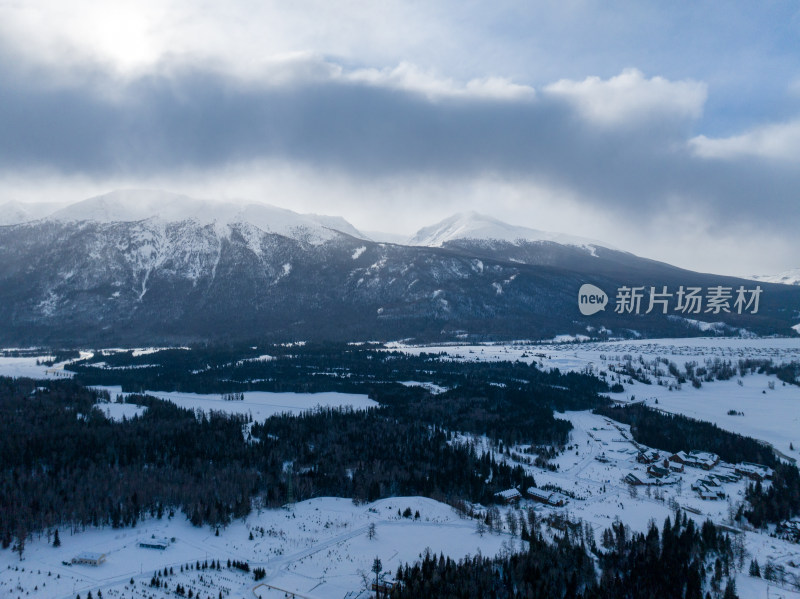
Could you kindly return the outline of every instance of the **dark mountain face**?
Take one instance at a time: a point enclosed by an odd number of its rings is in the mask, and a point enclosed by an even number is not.
[[[680,286],[756,286],[756,282],[699,274],[600,247],[591,250],[547,242],[524,243],[453,241],[438,249],[374,243],[337,232],[322,242],[265,232],[251,224],[203,225],[193,221],[167,223],[152,220],[108,223],[40,221],[0,228],[0,343],[4,346],[24,344],[85,345],[185,343],[213,339],[218,341],[312,339],[357,340],[411,338],[420,340],[548,338],[558,334],[595,334],[604,327],[616,335],[685,336],[702,332],[673,313],[642,315],[613,313],[614,294],[621,285],[668,286],[672,292]],[[800,306],[800,288],[762,283],[759,314],[688,315],[693,319],[727,323],[726,332],[740,327],[756,333],[792,334]],[[593,283],[607,292],[611,303],[605,311],[586,317],[578,311],[577,292],[583,283]]]

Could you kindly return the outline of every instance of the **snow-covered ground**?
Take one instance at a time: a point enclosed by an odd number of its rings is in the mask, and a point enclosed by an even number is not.
[[[687,361],[698,361],[702,363],[705,358],[717,358],[735,361],[742,359],[773,359],[777,364],[800,360],[800,338],[697,337],[693,338],[656,339],[574,343],[552,343],[540,344],[527,342],[465,345],[457,344],[433,345],[409,345],[398,342],[387,344],[389,349],[415,354],[426,353],[445,353],[455,359],[474,361],[520,360],[527,363],[535,362],[547,368],[557,367],[562,370],[582,371],[588,366],[600,365],[603,355],[609,360],[621,361],[624,355],[641,356],[645,359],[666,358],[682,367]],[[568,340],[570,336],[559,336]]]
[[[795,268],[772,275],[754,275],[744,278],[771,283],[776,283],[792,285],[800,285],[800,268]]]
[[[140,416],[146,411],[146,407],[140,406],[134,404],[120,403],[99,403],[95,405],[109,420],[122,421],[123,418],[130,419],[136,416]]]
[[[740,526],[732,521],[748,483],[746,479],[730,483],[721,483],[720,488],[727,498],[719,500],[702,500],[691,486],[711,474],[731,472],[724,463],[709,471],[686,467],[684,473],[671,474],[673,484],[632,487],[623,481],[626,474],[632,473],[644,481],[654,481],[646,474],[647,466],[637,462],[638,449],[632,444],[629,427],[586,411],[557,415],[573,423],[568,449],[551,461],[560,468],[554,473],[523,464],[534,476],[539,487],[547,484],[554,485],[577,496],[561,509],[536,504],[536,509],[544,515],[559,511],[574,521],[581,520],[592,525],[598,544],[602,531],[618,518],[635,531],[644,531],[652,520],[661,528],[666,517],[674,518],[674,507],[678,505],[687,510],[687,515],[700,523],[709,518],[717,524]],[[757,559],[762,568],[768,562],[785,567],[788,574],[800,577],[800,546],[767,535],[757,531],[743,530],[741,534],[747,555],[743,571],[736,576],[741,597],[757,599],[769,597],[800,597],[800,593],[772,585],[768,595],[766,580],[748,577],[747,569],[752,558]],[[520,448],[514,448],[506,460],[514,462],[516,457],[524,456]],[[661,459],[668,454],[661,451]]]
[[[682,385],[680,390],[675,389],[671,391],[666,386],[646,385],[637,382],[626,386],[625,396],[645,400],[646,405],[673,413],[681,414],[716,424],[723,429],[767,442],[784,454],[800,462],[800,387],[785,384],[773,376],[755,374],[730,380],[704,383],[700,389],[695,389],[689,384]],[[730,409],[743,415],[727,415]]]
[[[193,528],[182,515],[144,520],[134,529],[96,529],[79,532],[60,530],[61,548],[53,548],[46,535],[28,541],[21,562],[12,551],[0,551],[0,595],[68,599],[101,589],[105,598],[169,598],[177,583],[201,593],[202,599],[218,596],[280,598],[286,592],[309,598],[344,598],[348,592],[364,589],[362,574],[368,574],[375,557],[380,558],[384,570],[392,575],[400,564],[416,560],[427,550],[457,558],[470,554],[494,555],[523,547],[522,541],[508,532],[483,530],[476,521],[459,517],[450,507],[427,498],[397,496],[361,506],[342,498],[318,498],[280,509],[255,510],[246,518],[221,529],[218,537],[210,527]],[[731,519],[743,497],[747,481],[720,483],[725,500],[701,500],[691,486],[710,472],[687,467],[684,473],[672,475],[673,485],[631,487],[622,480],[629,472],[649,482],[645,466],[636,461],[637,449],[630,441],[629,427],[585,411],[562,414],[574,425],[567,450],[551,461],[559,467],[554,473],[528,464],[522,447],[512,448],[508,456],[497,454],[496,458],[519,463],[535,476],[539,488],[549,483],[574,496],[565,507],[555,508],[524,499],[518,509],[534,508],[543,522],[554,513],[589,524],[599,544],[602,531],[619,519],[636,531],[643,531],[652,520],[660,527],[679,504],[699,523],[708,518],[720,525],[734,525]],[[800,576],[800,546],[767,536],[764,532],[732,529],[747,553],[736,582],[741,596],[756,599],[779,596],[800,598],[800,593],[745,574],[751,559],[784,567],[788,576]],[[63,565],[81,552],[104,552],[107,561],[99,566]],[[257,583],[251,575],[224,567],[228,559],[249,562],[250,568],[263,567],[267,576]],[[176,573],[165,577],[171,592],[149,587],[154,571],[170,567]],[[174,539],[165,551],[138,547],[138,542],[153,538]],[[223,571],[186,569],[186,565],[220,559]],[[419,520],[398,515],[407,509],[421,514]],[[484,449],[492,449],[486,438],[472,439]],[[724,463],[711,470],[710,475],[725,471]],[[375,524],[375,537],[369,538],[370,524]],[[545,535],[557,532],[544,524]],[[504,514],[516,508],[502,507]]]
[[[57,364],[52,366],[48,366],[43,364],[37,364],[37,361],[48,360],[53,359],[53,356],[43,355],[34,357],[8,357],[0,356],[0,376],[17,377],[23,377],[41,379],[68,378],[72,376],[72,373],[64,370],[62,364]]]
[[[298,414],[316,407],[351,407],[355,409],[365,409],[379,405],[366,395],[336,392],[304,393],[254,391],[243,392],[244,400],[227,401],[220,394],[202,394],[178,392],[145,391],[146,394],[166,400],[184,408],[207,412],[214,411],[236,414],[251,415],[255,421],[262,421],[272,415],[286,413]],[[119,395],[125,396],[120,386],[98,386],[94,389],[107,390],[113,403]]]
[[[687,362],[697,362],[701,367],[706,359],[730,360],[735,367],[739,359],[771,359],[777,364],[800,360],[800,338],[686,338],[671,339],[559,344],[526,344],[411,346],[395,343],[390,348],[416,354],[444,352],[453,359],[475,361],[519,360],[529,363],[534,362],[544,369],[557,368],[563,371],[587,372],[598,375],[615,365],[622,365],[627,355],[636,363],[640,358],[646,362],[667,358],[682,370]],[[615,401],[642,400],[649,406],[715,423],[722,428],[767,442],[783,453],[800,461],[800,387],[785,384],[774,376],[749,374],[726,381],[703,382],[699,390],[686,383],[679,388],[655,384],[648,385],[635,381],[624,384],[624,393],[610,395]],[[664,383],[675,382],[666,373],[666,365],[662,365]],[[743,412],[743,416],[728,416],[728,410]]]
[[[0,551],[0,596],[71,598],[102,588],[104,597],[154,599],[171,596],[177,583],[200,592],[203,599],[216,596],[279,598],[287,591],[301,597],[340,597],[364,587],[361,574],[368,572],[376,555],[387,571],[394,572],[400,563],[416,560],[426,547],[456,558],[479,551],[488,556],[521,546],[508,532],[479,534],[475,521],[460,519],[449,507],[425,498],[392,498],[357,507],[348,499],[319,498],[297,504],[288,509],[258,511],[220,531],[192,527],[181,514],[172,519],[146,520],[133,529],[61,532],[62,548],[54,549],[44,537],[28,541],[21,563],[11,551]],[[618,518],[635,530],[644,530],[652,519],[660,526],[678,504],[700,523],[707,518],[728,526],[744,495],[746,480],[720,483],[725,499],[703,501],[691,486],[709,473],[687,467],[684,473],[673,475],[674,485],[630,487],[623,480],[627,473],[648,481],[645,466],[637,462],[628,427],[585,411],[556,415],[573,423],[568,449],[551,461],[559,467],[555,472],[531,466],[522,447],[512,448],[509,456],[496,458],[518,462],[535,476],[538,486],[551,484],[575,496],[563,509],[523,500],[521,508],[533,507],[543,518],[556,512],[589,523],[599,543],[600,533]],[[652,407],[717,423],[720,427],[769,442],[789,457],[800,459],[800,388],[763,374],[751,374],[726,381],[703,382],[702,388],[624,382],[625,392],[611,396],[620,401],[643,400]],[[393,346],[406,352],[445,352],[457,360],[524,360],[544,367],[611,375],[611,367],[627,360],[651,362],[663,357],[682,368],[686,362],[717,358],[736,362],[739,358],[773,359],[777,364],[800,359],[800,339],[689,339],[541,345],[523,344],[425,347]],[[375,404],[365,396],[335,393],[305,394],[246,392],[244,401],[225,401],[218,395],[153,392],[186,408],[246,413],[258,420],[277,412],[297,412],[318,405],[349,405],[362,409]],[[745,574],[751,558],[757,559],[762,569],[769,562],[784,567],[789,576],[800,577],[800,547],[758,531],[746,530],[731,535],[742,540],[747,555],[736,581],[740,596],[755,599],[773,597],[800,598],[799,592]],[[249,561],[251,568],[264,566],[268,576],[259,583],[237,570],[179,572],[180,565],[217,559],[225,564],[228,558]],[[106,552],[107,562],[98,567],[61,564],[83,551]],[[148,587],[154,570],[172,566],[176,574],[167,577],[172,592]],[[153,537],[176,538],[166,551],[138,548],[137,541]],[[396,515],[407,507],[421,512],[419,522]],[[486,438],[470,439],[483,449],[492,449]],[[376,538],[368,539],[369,523],[376,524]],[[121,388],[108,387],[113,402]],[[30,360],[0,358],[0,374],[8,360]],[[125,405],[101,404],[101,409]],[[110,418],[121,418],[122,414],[112,411]],[[405,381],[413,386],[427,381]],[[744,415],[727,415],[731,409]],[[675,383],[665,373],[664,382]]]
[[[61,547],[55,549],[45,536],[29,542],[20,561],[12,551],[0,551],[0,594],[4,597],[69,598],[100,590],[105,598],[173,597],[177,583],[201,593],[202,599],[217,597],[220,590],[228,597],[283,597],[285,591],[309,598],[339,598],[363,588],[362,572],[369,577],[374,558],[379,557],[385,571],[393,575],[399,565],[416,560],[426,549],[458,558],[471,554],[493,555],[521,546],[521,541],[503,532],[479,534],[473,521],[462,519],[448,506],[422,497],[398,497],[358,506],[348,499],[320,498],[298,503],[289,508],[259,511],[220,530],[218,537],[209,527],[195,528],[181,515],[147,520],[132,529],[98,529],[72,534],[67,530],[60,530]],[[99,566],[62,564],[83,552],[105,553],[107,561]],[[228,559],[248,562],[251,568],[264,567],[267,577],[257,583],[252,575],[225,567]],[[176,574],[165,577],[172,592],[149,587],[154,571],[171,567]],[[181,573],[180,566],[219,559],[222,571],[189,569]],[[138,543],[153,538],[174,539],[164,551],[139,547]],[[418,520],[397,515],[407,508],[421,515]],[[369,539],[370,523],[375,525],[375,538]]]

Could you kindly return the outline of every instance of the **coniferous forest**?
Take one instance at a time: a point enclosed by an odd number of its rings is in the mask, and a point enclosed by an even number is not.
[[[665,521],[660,532],[653,522],[646,533],[633,534],[619,521],[604,532],[600,549],[579,535],[566,535],[551,543],[544,541],[534,529],[527,551],[493,559],[476,556],[456,562],[448,558],[427,554],[418,563],[400,568],[395,576],[403,583],[389,594],[394,599],[428,598],[433,599],[480,599],[490,597],[508,599],[549,599],[555,597],[569,599],[703,599],[704,583],[725,599],[737,597],[735,583],[729,578],[740,555],[729,537],[708,520],[699,528],[683,514]],[[601,572],[598,579],[596,568]]]
[[[55,526],[131,526],[144,516],[169,517],[179,509],[195,524],[223,524],[250,511],[253,500],[268,506],[282,505],[290,495],[296,501],[318,496],[345,496],[363,502],[398,494],[421,495],[452,502],[461,499],[491,503],[497,490],[534,485],[534,480],[518,466],[513,468],[466,444],[451,443],[452,435],[438,426],[400,416],[399,407],[359,411],[330,409],[310,412],[301,416],[275,416],[260,424],[248,422],[247,417],[218,414],[200,415],[153,397],[133,396],[128,399],[148,408],[142,415],[122,422],[112,422],[92,407],[101,398],[98,393],[70,381],[51,382],[44,388],[29,380],[0,378],[0,506],[0,534],[6,547],[15,539]],[[552,416],[542,426],[541,438],[552,439],[566,432]]]
[[[195,525],[223,526],[259,507],[272,507],[316,497],[337,496],[364,503],[391,496],[423,495],[469,511],[466,502],[492,505],[498,491],[537,485],[521,466],[509,466],[498,454],[514,444],[563,452],[572,424],[558,417],[559,411],[589,409],[629,425],[637,442],[666,450],[697,449],[713,451],[729,462],[754,461],[776,469],[772,485],[752,485],[747,492],[748,507],[737,514],[757,526],[794,516],[800,503],[800,477],[795,467],[779,463],[765,445],[699,421],[638,406],[614,409],[600,393],[608,391],[607,383],[588,375],[547,371],[522,362],[457,363],[429,353],[412,356],[370,348],[342,346],[272,346],[268,360],[257,350],[202,348],[196,351],[170,350],[140,357],[124,351],[76,362],[74,379],[40,381],[0,378],[0,544],[22,551],[29,535],[59,528],[130,527],[145,518],[185,518]],[[427,554],[418,563],[400,568],[392,597],[570,597],[578,598],[701,597],[708,587],[725,597],[737,596],[728,579],[736,556],[730,540],[709,521],[699,527],[679,512],[659,530],[654,524],[645,534],[633,534],[618,521],[603,533],[599,548],[593,536],[569,527],[552,541],[546,539],[534,515],[521,528],[527,549],[490,559],[478,556],[458,562]],[[256,423],[249,416],[187,410],[139,392],[146,388],[216,393],[233,400],[246,390],[366,392],[379,406],[368,410],[318,409],[298,415],[277,415]],[[146,408],[134,417],[114,422],[95,408],[96,404],[122,400]],[[132,394],[119,399],[87,385],[119,383]],[[489,446],[466,440],[457,431],[485,437]],[[427,385],[404,385],[397,381],[425,381]]]

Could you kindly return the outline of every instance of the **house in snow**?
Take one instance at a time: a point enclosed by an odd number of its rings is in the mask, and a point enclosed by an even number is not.
[[[495,493],[495,497],[497,498],[506,504],[514,504],[518,503],[522,496],[519,490],[513,488]]]
[[[562,507],[568,502],[568,498],[562,494],[552,491],[531,487],[526,490],[527,497],[539,502],[556,507]]]
[[[658,460],[660,456],[659,452],[653,449],[642,449],[637,456],[637,462],[644,464],[650,464],[654,463]]]
[[[649,484],[639,479],[636,475],[632,473],[628,473],[624,478],[625,482],[633,486],[639,486]]]
[[[169,539],[163,538],[152,538],[144,540],[138,542],[139,548],[144,548],[164,550],[168,547],[170,543]]]
[[[724,498],[724,493],[721,491],[717,491],[711,490],[701,486],[701,487],[697,492],[699,497],[704,500],[716,500]]]
[[[675,473],[685,473],[685,468],[683,464],[675,461],[672,461],[668,459],[664,459],[662,463],[664,468],[669,470]]]
[[[707,487],[703,480],[701,480],[692,484],[691,488],[696,492],[701,499],[709,500],[725,499],[725,494],[721,488],[716,489]]]
[[[649,464],[647,471],[648,475],[655,478],[662,478],[667,477],[670,473],[669,469],[663,467],[656,464]]]
[[[95,566],[98,566],[105,562],[106,558],[106,553],[90,552],[84,552],[71,559],[73,564],[83,564]]]
[[[708,475],[713,476],[718,480],[722,482],[733,483],[737,482],[741,480],[741,476],[737,474],[731,469],[726,469],[725,471],[718,472],[714,475]]]
[[[681,451],[669,457],[670,461],[676,462],[685,465],[706,470],[710,470],[719,463],[720,459],[717,455],[709,452],[695,451],[686,452]]]
[[[720,483],[716,481],[713,477],[709,476],[708,477],[702,478],[698,480],[698,483],[706,487],[721,487]]]
[[[756,481],[771,480],[774,473],[773,469],[759,464],[748,462],[743,462],[734,466],[736,474],[747,477]]]

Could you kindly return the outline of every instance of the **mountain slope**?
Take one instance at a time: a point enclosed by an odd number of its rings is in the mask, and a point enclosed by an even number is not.
[[[446,246],[449,242],[465,240],[491,242],[504,242],[517,245],[536,242],[548,242],[585,248],[589,250],[595,246],[612,247],[601,242],[564,234],[547,232],[521,226],[512,225],[489,216],[473,212],[465,212],[456,214],[435,224],[421,229],[408,240],[408,245],[436,247]]]
[[[0,228],[0,346],[31,344],[99,346],[198,342],[207,340],[298,339],[354,340],[412,338],[420,340],[545,338],[608,329],[616,335],[683,336],[702,332],[695,323],[669,314],[616,314],[610,309],[586,318],[577,309],[577,291],[583,283],[593,283],[612,296],[621,285],[670,286],[754,285],[744,280],[690,272],[600,246],[563,245],[552,241],[507,241],[451,238],[438,247],[385,244],[358,238],[344,220],[295,213],[265,206],[198,204],[183,197],[137,192],[142,205],[131,207],[129,197],[111,193],[64,210],[50,218]],[[755,332],[791,334],[800,301],[800,287],[764,284],[759,314],[697,315],[692,318],[726,323],[717,328],[731,333],[741,327]],[[164,207],[153,217],[152,206]]]
[[[317,243],[331,239],[339,232],[358,237],[365,237],[342,217],[298,213],[285,209],[263,204],[247,203],[242,201],[230,202],[203,200],[157,190],[121,190],[88,199],[66,207],[52,214],[48,219],[63,222],[81,222],[86,221],[100,223],[131,222],[153,219],[162,222],[179,222],[190,221],[203,225],[214,225],[222,232],[227,225],[244,223],[257,227],[263,231],[296,238],[304,238],[308,241]]]
[[[754,275],[748,278],[754,280],[763,282],[790,285],[800,285],[800,268],[796,268],[773,275]]]

